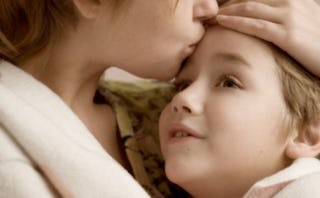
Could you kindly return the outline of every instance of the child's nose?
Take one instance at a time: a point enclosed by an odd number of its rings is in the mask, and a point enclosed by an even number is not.
[[[212,18],[217,14],[218,10],[218,5],[216,0],[194,0],[196,1],[193,9],[194,18],[199,20],[204,21]]]
[[[173,99],[171,103],[172,103],[172,111],[175,113],[183,113],[195,115],[201,114],[203,111],[203,106],[200,98],[197,97],[201,97],[200,95],[194,92],[190,94],[191,90],[184,90],[176,95]]]
[[[192,113],[191,109],[189,107],[185,106],[180,106],[182,107],[178,106],[173,106],[174,113],[175,112],[183,111],[187,113]]]

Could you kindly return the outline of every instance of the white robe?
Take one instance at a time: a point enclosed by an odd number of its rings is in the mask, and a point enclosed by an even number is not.
[[[97,197],[120,198],[144,198],[149,196],[127,171],[112,158],[102,147],[79,119],[72,111],[54,92],[22,70],[4,61],[0,61],[0,197],[12,198],[19,197],[29,198],[39,197],[43,198],[50,197],[60,197],[93,198]]]

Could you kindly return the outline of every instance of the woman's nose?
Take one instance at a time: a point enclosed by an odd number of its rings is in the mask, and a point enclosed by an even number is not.
[[[176,95],[173,99],[171,103],[172,103],[172,111],[175,113],[183,113],[195,115],[201,114],[203,111],[203,107],[201,99],[201,94],[193,92],[193,93],[188,92],[191,90],[184,90]]]
[[[218,5],[216,0],[195,0],[195,4],[193,10],[194,14],[194,18],[198,20],[205,21],[212,18],[217,14],[218,10]]]

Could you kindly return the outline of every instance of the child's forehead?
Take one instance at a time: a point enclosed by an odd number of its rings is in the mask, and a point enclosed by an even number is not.
[[[270,44],[257,38],[223,28],[219,27],[212,27],[214,28],[209,28],[204,38],[199,45],[195,52],[190,58],[187,65],[196,65],[194,66],[198,67],[204,64],[210,64],[214,68],[217,64],[221,67],[226,64],[231,65],[242,65],[252,67],[252,68],[257,67],[264,65],[275,65],[274,59],[274,55],[271,48]]]
[[[212,55],[217,53],[220,54],[222,53],[237,54],[241,55],[245,57],[252,57],[256,56],[260,54],[272,54],[272,49],[269,43],[265,41],[252,36],[241,33],[228,29],[224,28],[220,26],[214,26],[209,28],[206,33],[204,39],[200,43],[195,53],[206,54]]]
[[[219,41],[221,38],[225,39],[229,39],[222,42],[228,42],[228,40],[232,40],[237,39],[235,40],[240,41],[253,42],[253,41],[261,43],[266,43],[265,41],[256,37],[243,33],[232,30],[219,25],[213,25],[208,28],[201,43],[200,44],[204,41],[203,40],[208,40],[208,37],[210,40],[215,39],[215,42]],[[220,47],[215,45],[214,44],[214,43],[212,43],[212,46],[215,47]],[[233,42],[233,44],[237,45],[237,43]]]

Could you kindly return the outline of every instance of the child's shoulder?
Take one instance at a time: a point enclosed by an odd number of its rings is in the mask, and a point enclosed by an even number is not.
[[[274,197],[279,198],[289,198],[287,197],[294,198],[311,198],[320,197],[320,187],[319,189],[320,183],[320,172],[316,172],[318,173],[313,173],[300,178],[296,180],[287,186],[282,190]]]
[[[278,198],[289,198],[287,197],[294,198],[311,198],[320,197],[320,190],[319,185],[320,187],[320,170],[319,170],[301,177],[292,182],[280,191],[275,197]]]

